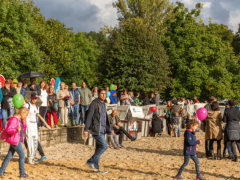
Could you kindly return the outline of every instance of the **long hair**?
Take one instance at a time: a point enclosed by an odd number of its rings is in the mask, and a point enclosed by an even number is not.
[[[45,83],[44,90],[46,90],[47,86],[46,82],[43,80],[42,80],[39,85],[41,89],[41,84],[44,83]]]
[[[10,89],[14,88],[13,87],[13,81],[10,79],[6,79],[5,84],[8,83],[10,84]]]

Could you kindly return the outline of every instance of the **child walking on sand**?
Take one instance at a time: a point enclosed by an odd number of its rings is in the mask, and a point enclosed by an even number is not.
[[[10,147],[7,155],[4,160],[0,169],[0,177],[3,177],[6,169],[8,165],[10,160],[12,159],[15,152],[17,152],[19,156],[19,163],[20,177],[23,178],[27,178],[28,176],[25,172],[24,166],[25,156],[23,149],[22,144],[24,141],[24,132],[27,128],[26,119],[28,115],[29,111],[26,107],[22,107],[18,109],[17,109],[14,115],[14,116],[9,117],[8,121],[6,124],[4,129],[1,134],[1,139],[6,142],[10,144]]]
[[[197,144],[201,144],[201,142],[200,140],[196,140],[195,132],[199,125],[199,123],[198,122],[194,120],[190,120],[187,124],[186,126],[187,130],[185,131],[184,138],[184,162],[175,178],[178,179],[183,179],[181,176],[182,173],[186,166],[188,165],[190,157],[195,163],[195,165],[197,176],[196,180],[205,180],[200,174],[199,164],[200,164],[197,156],[196,155],[196,146]]]
[[[177,139],[178,136],[177,135],[178,131],[179,119],[178,115],[179,116],[177,112],[176,112],[171,120],[171,126],[170,124],[171,129],[170,136],[172,137],[173,132],[175,136]]]

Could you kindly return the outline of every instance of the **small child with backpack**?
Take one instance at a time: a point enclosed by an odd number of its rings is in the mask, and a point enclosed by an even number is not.
[[[175,137],[177,138],[178,137],[177,134],[178,132],[179,118],[178,112],[176,112],[170,121],[171,125],[170,123],[171,131],[170,136],[171,138],[174,132]]]
[[[205,180],[200,174],[199,163],[200,165],[198,158],[196,154],[196,145],[199,144],[200,146],[201,142],[200,140],[196,140],[195,132],[197,129],[200,123],[195,120],[191,120],[187,123],[186,127],[187,129],[184,134],[184,162],[175,178],[178,179],[183,179],[181,175],[186,166],[188,165],[190,157],[195,163],[195,164],[197,176],[196,180]]]
[[[23,149],[22,144],[24,141],[24,132],[25,132],[27,128],[26,119],[29,113],[28,109],[24,107],[20,107],[22,108],[17,109],[14,115],[8,118],[4,129],[1,134],[1,140],[2,140],[10,144],[10,147],[7,155],[4,160],[0,169],[0,177],[3,177],[10,160],[12,159],[16,151],[18,153],[19,157],[19,161],[20,177],[23,178],[27,178],[28,176],[25,172],[24,165],[25,159],[25,155]]]

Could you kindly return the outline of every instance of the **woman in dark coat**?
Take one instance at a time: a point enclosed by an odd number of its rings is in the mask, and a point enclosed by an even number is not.
[[[4,129],[6,123],[6,119],[10,116],[12,116],[15,112],[15,108],[12,101],[13,96],[18,93],[17,92],[16,90],[13,86],[13,83],[11,79],[6,79],[4,87],[2,89],[1,88],[3,97],[1,105],[2,117],[2,129]]]
[[[240,153],[240,127],[239,123],[240,119],[240,111],[235,107],[236,103],[234,100],[230,100],[229,103],[230,109],[227,109],[224,114],[223,120],[226,124],[226,132],[228,140],[231,142],[233,152],[234,156],[234,157],[233,161],[238,162],[237,152],[236,149],[236,144]]]
[[[160,136],[163,131],[163,122],[160,118],[159,115],[155,115],[153,119],[152,120],[152,128],[150,130],[150,135],[151,133],[154,138],[155,136],[155,134],[160,134]]]
[[[150,100],[150,104],[156,104],[156,99],[154,94],[152,92]]]
[[[149,105],[150,103],[150,99],[148,98],[148,94],[146,92],[145,97],[143,100],[142,106]]]

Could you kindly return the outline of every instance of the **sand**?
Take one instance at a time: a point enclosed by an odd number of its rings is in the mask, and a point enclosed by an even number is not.
[[[76,143],[69,143],[61,144],[43,149],[48,159],[45,161],[37,165],[33,165],[25,164],[26,173],[30,176],[28,179],[38,180],[39,179],[49,180],[72,179],[93,179],[97,180],[101,179],[108,180],[127,179],[131,180],[135,179],[138,180],[142,179],[155,180],[173,180],[183,162],[183,130],[180,138],[170,138],[165,134],[161,137],[148,137],[134,142],[126,141],[124,143],[125,148],[120,150],[109,149],[102,155],[100,163],[100,168],[109,172],[108,174],[101,174],[93,172],[85,165],[86,160],[92,156],[94,152],[94,147],[81,145]],[[204,149],[204,144],[197,146],[197,154],[200,161],[200,170],[202,176],[209,180],[235,180],[240,179],[240,162],[236,163],[228,159],[218,160],[212,160],[205,158]],[[8,165],[4,179],[19,179],[18,157],[16,155]],[[189,164],[182,175],[184,179],[196,179],[196,173],[194,163],[190,160]],[[197,133],[197,139],[201,139],[204,143],[204,133],[202,132]],[[0,160],[1,164],[5,156],[2,156]],[[214,147],[216,152],[216,144]]]

